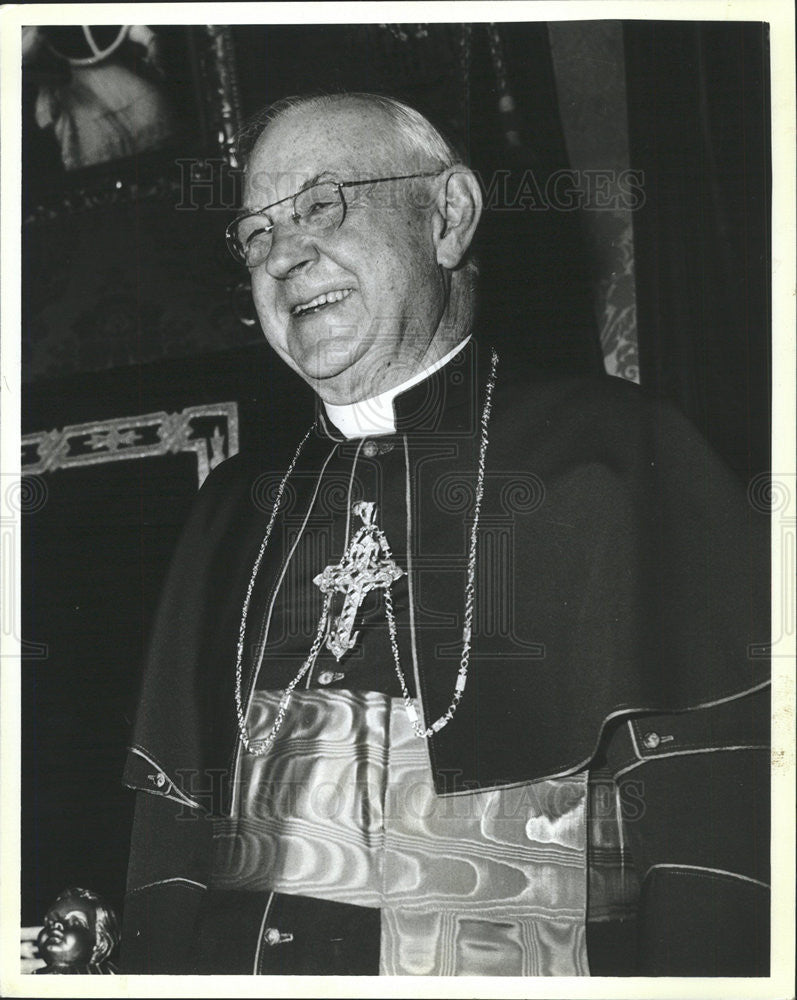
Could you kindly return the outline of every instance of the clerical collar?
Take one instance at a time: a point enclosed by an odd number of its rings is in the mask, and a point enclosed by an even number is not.
[[[324,407],[330,420],[346,438],[351,439],[396,433],[396,422],[394,406],[394,398],[403,393],[424,380],[443,367],[457,355],[470,340],[470,334],[440,359],[408,380],[380,394],[365,400],[348,404],[338,405],[324,402]]]

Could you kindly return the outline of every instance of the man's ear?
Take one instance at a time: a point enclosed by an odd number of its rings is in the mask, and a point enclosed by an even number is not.
[[[453,166],[446,175],[438,193],[434,233],[437,263],[449,269],[454,269],[462,260],[471,242],[480,218],[482,209],[482,198],[479,184],[473,172],[464,166]]]

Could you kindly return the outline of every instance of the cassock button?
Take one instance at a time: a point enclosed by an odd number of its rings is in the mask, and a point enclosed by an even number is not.
[[[319,674],[318,679],[319,684],[326,686],[339,680],[343,679],[345,675],[343,673],[326,670]]]

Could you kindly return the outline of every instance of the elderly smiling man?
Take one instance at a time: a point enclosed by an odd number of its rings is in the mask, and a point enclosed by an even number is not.
[[[245,209],[227,229],[229,248],[250,273],[256,310],[269,344],[321,399],[314,426],[297,429],[292,454],[276,472],[254,456],[229,459],[208,478],[177,550],[156,623],[125,780],[139,791],[124,918],[123,965],[127,972],[580,975],[596,974],[755,975],[767,968],[767,677],[747,649],[767,636],[766,544],[738,486],[679,414],[616,378],[518,380],[489,346],[496,318],[476,315],[476,267],[468,252],[482,211],[479,183],[448,143],[418,112],[387,98],[351,94],[284,101],[262,119],[246,170]]]

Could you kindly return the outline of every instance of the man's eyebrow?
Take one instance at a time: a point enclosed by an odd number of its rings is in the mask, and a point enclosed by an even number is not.
[[[302,185],[302,187],[298,190],[305,190],[317,183],[323,178],[333,176],[332,172],[328,170],[325,170],[315,175]]]
[[[240,214],[253,213],[257,213],[263,211],[267,208],[291,197],[302,191],[306,190],[322,180],[322,179],[331,180],[335,175],[333,171],[328,170],[324,170],[305,181],[297,190],[288,195],[259,207],[244,205]]]

